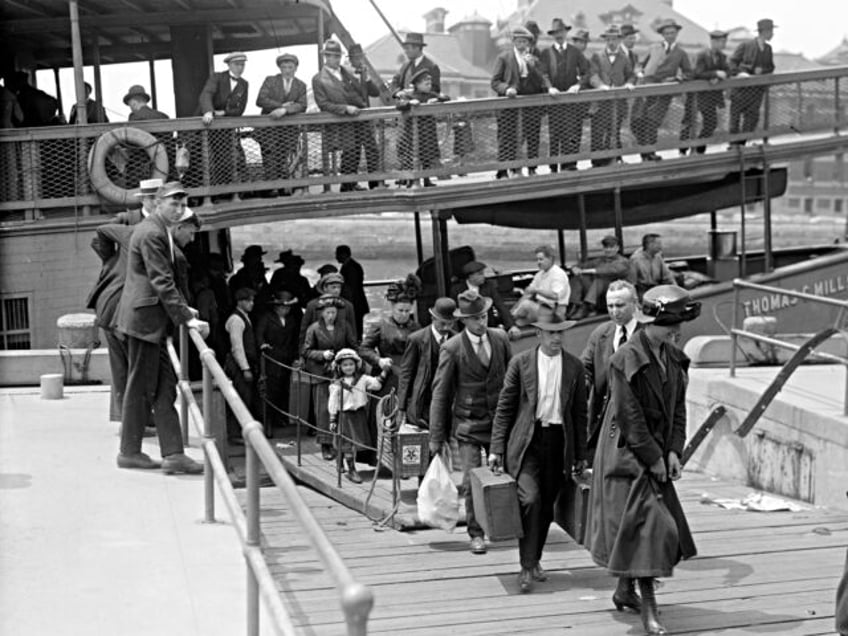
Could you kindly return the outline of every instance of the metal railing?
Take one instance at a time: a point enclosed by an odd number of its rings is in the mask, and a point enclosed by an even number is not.
[[[801,134],[838,134],[844,125],[848,66],[734,79],[714,85],[704,81],[638,86],[634,89],[586,90],[573,94],[520,96],[516,98],[491,98],[418,105],[405,112],[394,108],[368,108],[351,118],[324,113],[301,114],[274,120],[267,116],[219,118],[206,127],[199,118],[0,130],[0,156],[5,167],[0,179],[0,213],[102,205],[105,179],[120,191],[136,188],[140,179],[148,177],[154,165],[167,166],[165,177],[181,177],[192,195],[205,205],[215,197],[275,196],[319,185],[326,191],[333,185],[394,180],[410,184],[420,180],[547,166],[568,169],[578,160],[606,166],[624,156],[676,149],[696,152],[704,146],[754,140],[772,141]],[[119,132],[132,129],[146,133],[146,149],[125,141]],[[756,115],[739,129],[736,115],[747,106]],[[176,166],[177,148],[188,149],[189,165]],[[716,126],[707,125],[704,113],[712,109]],[[92,180],[92,167],[100,172]]]
[[[732,328],[730,329],[731,343],[730,377],[736,377],[738,338],[746,338],[763,344],[796,352],[805,351],[804,357],[814,357],[828,362],[842,364],[846,369],[843,414],[848,416],[848,358],[824,352],[820,352],[811,347],[807,352],[807,347],[757,333],[738,328],[740,301],[740,290],[744,289],[768,293],[838,308],[839,309],[831,330],[848,340],[848,335],[841,327],[848,313],[848,300],[842,300],[776,287],[754,283],[737,278],[733,280],[734,294],[732,321]],[[795,367],[791,367],[782,380],[784,383]]]
[[[264,557],[260,543],[260,466],[264,469],[283,496],[338,590],[349,636],[364,636],[367,632],[367,620],[374,601],[372,590],[357,582],[298,492],[295,484],[265,437],[262,425],[254,419],[200,334],[194,329],[189,330],[182,326],[179,333],[182,358],[178,356],[172,342],[167,343],[169,356],[179,379],[178,387],[181,398],[181,410],[203,438],[202,447],[205,456],[204,473],[205,522],[215,522],[214,485],[216,481],[241,543],[247,568],[247,636],[259,636],[259,600],[263,599],[275,631],[286,636],[300,633],[284,605]],[[246,457],[246,513],[242,511],[215,442],[212,428],[213,392],[217,387],[242,428]],[[202,364],[202,410],[198,407],[188,378],[187,357],[189,336],[197,348]],[[185,421],[182,429],[187,433]]]

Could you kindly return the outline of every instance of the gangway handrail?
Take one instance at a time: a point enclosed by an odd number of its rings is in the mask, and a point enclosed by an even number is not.
[[[848,301],[825,297],[795,290],[760,284],[737,278],[732,281],[734,290],[732,326],[729,330],[731,341],[731,357],[729,369],[730,377],[736,377],[736,362],[739,337],[745,338],[768,345],[794,351],[795,355],[790,359],[763,395],[756,408],[756,413],[751,412],[747,424],[750,429],[769,403],[804,359],[811,356],[834,363],[841,364],[845,367],[845,384],[843,408],[843,415],[848,416],[848,357],[840,356],[814,350],[821,342],[823,336],[840,335],[848,342],[848,333],[841,326],[848,310]],[[772,294],[779,294],[809,302],[838,307],[839,311],[832,327],[816,335],[805,344],[799,345],[761,334],[738,328],[739,295],[742,288]]]
[[[182,403],[188,406],[184,410],[195,429],[204,438],[201,444],[206,460],[204,468],[206,522],[214,522],[214,482],[218,485],[242,546],[248,571],[247,606],[247,635],[259,635],[259,594],[264,599],[275,631],[286,636],[299,633],[282,601],[260,546],[260,464],[286,500],[294,517],[298,521],[340,594],[348,636],[364,636],[367,632],[367,620],[373,604],[373,592],[355,579],[300,495],[294,482],[265,437],[262,425],[255,420],[198,331],[181,326],[179,333],[181,345],[190,337],[199,353],[203,371],[203,413],[198,406],[187,374],[187,362],[181,361],[172,342],[168,341],[168,354],[177,376]],[[213,436],[211,427],[212,393],[216,386],[240,424],[245,442],[247,509],[246,515],[242,512]]]

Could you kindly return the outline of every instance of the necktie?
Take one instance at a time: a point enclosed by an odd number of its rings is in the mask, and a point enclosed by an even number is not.
[[[626,328],[622,326],[621,328],[620,326],[621,332],[621,334],[618,341],[618,348],[621,348],[627,341],[627,332]]]
[[[290,92],[291,86],[291,81],[289,80],[284,80],[284,91],[286,95]]]
[[[479,359],[481,363],[484,367],[488,368],[490,361],[490,357],[485,347],[484,342],[481,337],[477,345],[477,354]]]

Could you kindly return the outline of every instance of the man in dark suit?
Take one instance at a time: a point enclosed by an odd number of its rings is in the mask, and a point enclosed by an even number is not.
[[[367,95],[363,93],[361,80],[341,65],[342,50],[339,43],[332,39],[325,42],[322,51],[325,63],[322,69],[312,79],[313,94],[316,104],[321,111],[330,112],[345,118],[355,118],[361,110],[369,106]],[[331,151],[341,147],[341,172],[344,175],[354,174],[358,171],[362,147],[368,148],[371,144],[366,137],[374,135],[369,121],[353,121],[332,125],[327,125],[324,130],[324,141],[326,151]],[[377,172],[379,168],[379,156],[366,152],[367,168],[369,172]],[[340,191],[344,192],[364,190],[354,181],[342,183]],[[384,185],[379,181],[369,181],[369,187],[373,189]]]
[[[665,83],[685,81],[691,79],[692,69],[688,55],[676,40],[681,27],[674,19],[665,19],[658,24],[656,30],[662,37],[662,41],[652,44],[643,66],[643,79],[645,83]],[[672,100],[670,94],[644,98],[641,116],[635,120],[631,119],[631,127],[639,145],[646,146],[655,146],[658,138],[658,132],[666,116]],[[641,153],[642,159],[648,161],[656,161],[662,158],[652,149]]]
[[[703,119],[702,128],[698,138],[704,139],[711,137],[714,133],[718,123],[718,110],[725,107],[724,91],[720,90],[687,94],[680,140],[690,139],[695,132],[697,127],[696,106]],[[730,73],[727,57],[723,51],[727,41],[728,32],[715,30],[710,33],[710,47],[697,54],[694,69],[694,79],[707,80],[712,84],[716,84],[726,79]],[[693,149],[695,153],[703,154],[707,146],[700,146]],[[681,154],[685,154],[686,150],[681,148]]]
[[[104,108],[100,103],[95,100],[91,99],[92,87],[87,81],[84,84],[86,99],[85,105],[86,115],[86,123],[108,123],[109,121]],[[72,125],[77,123],[78,119],[77,114],[77,103],[71,107],[68,123]]]
[[[155,211],[156,203],[156,194],[163,183],[162,179],[155,178],[140,181],[140,191],[135,195],[141,199],[141,207],[126,210],[117,214],[113,222],[125,225],[136,225],[146,218]]]
[[[586,372],[586,382],[589,397],[588,420],[588,448],[593,451],[597,444],[597,438],[602,419],[608,384],[607,373],[609,358],[622,345],[630,339],[639,325],[635,317],[635,313],[638,299],[635,287],[629,281],[619,280],[611,283],[606,294],[606,302],[610,320],[600,325],[592,332],[580,357]]]
[[[590,63],[590,77],[589,82],[592,88],[603,90],[622,87],[632,89],[636,79],[635,72],[627,52],[621,46],[621,32],[617,25],[611,25],[601,36],[606,44],[604,49],[593,54]],[[625,99],[618,99],[614,101],[602,101],[597,104],[597,108],[591,119],[591,151],[598,151],[621,148],[620,131],[622,123],[627,113],[627,103]],[[593,166],[601,166],[613,163],[614,158],[604,158],[592,159]]]
[[[242,77],[247,57],[245,53],[235,51],[223,58],[228,70],[211,74],[199,95],[197,113],[201,115],[203,123],[208,126],[217,117],[240,117],[244,112],[248,97],[248,82]],[[209,130],[211,184],[230,185],[233,181],[233,158],[237,166],[237,177],[246,173],[246,164],[243,150],[234,130],[230,129]]]
[[[531,33],[524,27],[517,27],[512,31],[513,47],[499,55],[496,61],[491,83],[492,88],[497,95],[510,98],[520,95],[529,95],[542,93],[544,84],[540,61],[528,51],[533,38]],[[527,145],[527,159],[534,159],[538,157],[542,111],[540,107],[522,108],[515,107],[499,111],[497,117],[498,162],[510,162],[516,160],[520,143],[518,135],[520,122]],[[521,168],[515,168],[497,170],[496,179],[508,178],[510,169],[514,175],[521,175]],[[529,174],[535,174],[536,167],[532,165],[529,169]]]
[[[494,280],[486,278],[484,273],[486,268],[486,264],[476,261],[471,261],[462,267],[462,278],[452,286],[450,294],[453,299],[461,293],[469,289],[476,290],[480,295],[493,299],[492,307],[497,311],[498,319],[494,317],[494,312],[490,312],[488,327],[496,327],[502,324],[512,338],[520,337],[520,331],[514,324],[514,320],[501,295]]]
[[[585,471],[588,455],[586,449],[586,392],[583,366],[577,358],[562,348],[562,333],[576,323],[572,321],[560,321],[554,308],[546,308],[535,324],[540,347],[522,352],[510,361],[499,398],[492,430],[492,440],[488,463],[496,473],[503,467],[516,481],[522,521],[523,537],[519,539],[520,566],[519,585],[521,592],[530,592],[534,581],[545,581],[547,577],[540,563],[549,528],[554,516],[554,505],[564,483],[564,475]]]
[[[566,43],[566,35],[572,29],[559,18],[554,18],[552,27],[547,33],[555,38],[553,45],[542,52],[542,70],[545,89],[552,95],[563,93],[575,93],[588,86],[590,70],[588,61],[581,50],[573,44]],[[550,151],[551,156],[576,154],[580,149],[583,121],[588,112],[588,104],[567,104],[561,99],[548,108]],[[577,166],[575,160],[558,164],[554,163],[549,166],[552,173],[562,169],[574,170]]]
[[[431,454],[438,454],[451,435],[455,436],[458,442],[461,468],[463,472],[462,490],[465,499],[467,530],[471,540],[470,548],[473,554],[484,554],[486,550],[483,530],[475,518],[470,480],[470,470],[482,466],[482,452],[488,452],[497,401],[511,353],[509,341],[504,331],[487,328],[488,314],[492,301],[468,289],[458,296],[458,309],[453,313],[464,325],[462,332],[448,340],[441,347],[432,390],[429,445]]]
[[[639,59],[634,50],[638,37],[639,31],[631,24],[623,24],[621,27],[621,45],[622,49],[627,55],[635,74],[639,77]]]
[[[176,397],[176,379],[164,341],[175,325],[184,324],[190,328],[197,328],[204,337],[208,334],[208,324],[194,317],[175,281],[175,245],[169,229],[183,217],[187,193],[178,182],[170,182],[162,186],[157,195],[157,211],[135,227],[129,246],[126,279],[119,306],[116,327],[127,339],[128,375],[123,404],[120,454],[116,460],[120,468],[156,468],[160,465],[141,451],[142,435],[152,409],[163,459],[161,467],[168,474],[179,472],[192,474],[202,472],[203,466],[185,455],[178,416],[174,404]]]
[[[363,317],[371,310],[364,289],[364,271],[361,265],[353,259],[350,247],[346,245],[338,245],[335,251],[335,258],[340,264],[340,273],[344,280],[341,296],[351,302],[354,308],[354,315],[357,337],[361,340],[363,332]]]
[[[260,107],[262,115],[268,115],[275,120],[281,120],[287,116],[305,112],[307,107],[307,88],[304,82],[294,76],[300,60],[292,53],[284,53],[276,57],[276,64],[280,70],[279,74],[266,77],[258,94],[256,105]],[[294,126],[285,126],[257,129],[256,136],[261,148],[263,165],[266,179],[272,181],[292,177],[292,172],[288,167],[297,150],[298,142],[298,129]],[[269,194],[277,194],[272,190]]]
[[[431,324],[410,334],[402,359],[398,390],[398,406],[400,419],[424,429],[429,429],[429,414],[432,395],[432,388],[434,373],[437,368],[440,346],[454,335],[456,302],[451,298],[443,297],[436,299],[434,306],[429,309],[432,320]]]
[[[142,85],[132,85],[123,99],[124,104],[130,108],[129,121],[139,121],[167,119],[170,117],[164,113],[148,106],[150,98]]]
[[[729,64],[731,75],[740,78],[774,73],[775,68],[772,48],[769,42],[773,39],[775,25],[771,19],[760,19],[757,24],[757,38],[741,43],[730,57]],[[760,109],[768,87],[746,87],[731,90],[730,95],[730,113],[729,132],[733,134],[750,132],[757,128]],[[732,143],[744,145],[744,139]]]
[[[300,327],[299,314],[293,314],[292,310],[300,301],[287,290],[277,290],[268,303],[268,308],[260,317],[256,325],[256,340],[261,355],[267,358],[264,362],[265,375],[264,386],[264,398],[269,404],[265,411],[268,415],[265,424],[266,435],[270,436],[274,426],[284,425],[287,420],[283,412],[289,412],[290,367],[298,356],[298,339]],[[260,395],[263,388],[260,384]]]
[[[407,59],[393,78],[391,84],[392,97],[399,98],[411,95],[414,90],[411,77],[424,68],[430,72],[433,93],[441,93],[440,76],[440,68],[434,61],[424,55],[423,49],[426,45],[423,39],[423,35],[419,33],[407,33],[402,46]]]

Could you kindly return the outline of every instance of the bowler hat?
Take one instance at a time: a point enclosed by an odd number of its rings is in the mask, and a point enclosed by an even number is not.
[[[480,295],[477,291],[469,289],[457,295],[458,307],[452,315],[456,318],[468,318],[482,314],[487,313],[491,307],[493,302],[491,298]]]
[[[568,25],[560,18],[553,18],[552,25],[550,30],[547,31],[548,35],[554,35],[561,31],[569,31],[572,27]]]
[[[284,62],[291,62],[295,64],[295,65],[299,65],[299,60],[296,55],[289,53],[284,53],[277,56],[276,61],[276,65],[279,66]]]
[[[241,257],[241,261],[244,262],[250,259],[261,259],[261,257],[267,253],[260,245],[253,244],[246,247]]]
[[[618,238],[614,235],[607,235],[602,238],[601,243],[603,247],[618,247],[620,244]]]
[[[330,294],[322,294],[319,298],[317,302],[317,309],[322,310],[328,307],[334,307],[339,308],[343,306],[343,303],[341,299],[337,297]]]
[[[534,39],[533,34],[525,27],[521,26],[517,26],[512,29],[511,36],[513,40],[519,38],[524,38],[531,42]]]
[[[527,30],[530,31],[535,41],[541,33],[541,30],[537,22],[533,20],[528,20],[524,25]]]
[[[161,178],[153,178],[153,179],[140,180],[140,190],[135,196],[154,196],[163,182]]]
[[[684,27],[677,23],[674,19],[670,18],[666,18],[659,21],[654,29],[658,33],[662,33],[663,30],[667,28],[674,28],[679,31]]]
[[[176,196],[187,196],[187,192],[179,181],[172,181],[162,184],[157,191],[157,198],[164,198]]]
[[[467,278],[469,276],[486,268],[486,264],[476,261],[471,261],[462,266],[462,272],[463,276]]]
[[[248,59],[246,53],[242,52],[233,52],[229,54],[223,59],[224,63],[228,64],[232,62],[244,62]]]
[[[599,36],[604,39],[617,38],[621,38],[622,34],[620,29],[617,25],[613,24],[608,26],[607,30]]]
[[[322,49],[322,53],[326,55],[335,55],[342,56],[342,49],[340,43],[333,39],[329,39],[325,41]]]
[[[288,263],[293,255],[293,253],[291,249],[287,250],[281,251],[280,250],[278,258],[274,262],[282,263],[284,264]]]
[[[758,20],[757,25],[757,31],[769,30],[773,30],[776,26],[772,19],[765,18],[767,19],[762,19]]]
[[[639,32],[634,25],[630,24],[623,24],[621,27],[621,36],[626,37],[630,35],[633,35]]]
[[[669,326],[693,320],[700,315],[701,305],[700,301],[692,301],[688,291],[676,285],[660,285],[647,290],[642,298],[641,315],[637,316],[638,322],[645,324],[652,323],[659,326]]]
[[[402,45],[413,45],[422,46],[422,47],[427,45],[424,41],[423,36],[424,35],[420,33],[410,32],[406,34],[405,40],[402,43]]]
[[[268,301],[268,305],[275,305],[292,306],[298,303],[298,299],[293,294],[287,290],[278,290]]]
[[[457,304],[452,298],[446,297],[441,297],[436,299],[433,307],[429,308],[429,312],[434,319],[446,321],[454,321],[454,313],[457,308]]]
[[[362,46],[358,43],[353,43],[348,49],[348,57],[351,57],[359,55],[365,55]]]
[[[241,287],[235,291],[234,296],[234,300],[237,302],[243,300],[249,300],[254,298],[257,292],[253,289],[248,287]]]
[[[571,36],[571,40],[577,40],[584,41],[588,42],[590,38],[589,31],[585,29],[577,29]]]
[[[574,326],[578,322],[573,320],[560,320],[557,314],[557,306],[544,303],[540,303],[538,310],[538,317],[536,322],[530,323],[535,327],[543,331],[556,332],[560,332],[568,329]]]
[[[123,99],[123,103],[127,106],[132,98],[138,97],[143,98],[145,102],[149,102],[151,98],[149,94],[145,90],[143,86],[139,85],[134,85],[129,88],[127,93]]]
[[[337,284],[344,285],[344,277],[340,273],[334,272],[325,275],[320,279],[316,285],[316,288],[319,292],[324,293],[324,289],[326,285],[331,284]]]
[[[426,68],[421,68],[413,74],[410,81],[413,85],[422,80],[426,77],[432,77],[432,74],[430,70]]]
[[[728,32],[720,30],[714,30],[709,33],[710,39],[726,39],[728,36]]]

